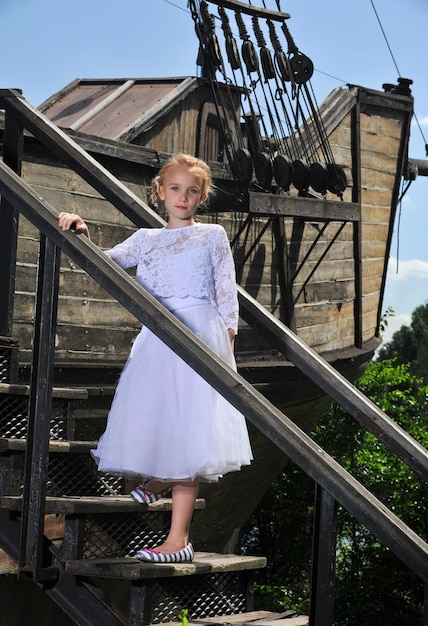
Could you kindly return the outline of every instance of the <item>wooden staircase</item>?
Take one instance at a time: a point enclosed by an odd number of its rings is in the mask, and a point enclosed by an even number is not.
[[[294,620],[295,616],[250,614],[252,597],[251,576],[265,560],[224,555],[198,554],[194,564],[177,566],[141,564],[132,555],[132,539],[139,533],[126,521],[127,539],[113,530],[112,516],[136,520],[143,544],[162,536],[165,526],[155,515],[170,513],[153,507],[139,508],[127,499],[128,485],[114,478],[107,480],[92,473],[89,451],[94,441],[76,441],[76,433],[83,432],[75,417],[86,413],[78,405],[100,396],[101,390],[76,389],[52,388],[60,253],[64,252],[231,402],[288,457],[319,485],[315,515],[311,596],[311,626],[330,626],[333,622],[335,543],[334,528],[336,501],[344,507],[428,585],[428,545],[352,477],[276,407],[269,402],[237,373],[224,367],[223,363],[131,278],[108,260],[92,242],[73,233],[62,234],[57,227],[57,212],[15,173],[20,170],[19,151],[23,125],[43,142],[138,225],[158,226],[157,216],[59,130],[12,90],[0,90],[0,103],[7,111],[8,127],[0,169],[1,209],[13,218],[10,208],[24,215],[41,231],[30,387],[15,384],[13,354],[16,349],[12,338],[4,337],[4,354],[0,354],[0,371],[8,372],[0,390],[0,407],[6,407],[0,418],[0,545],[17,566],[19,584],[24,586],[16,606],[30,589],[43,589],[43,596],[53,599],[67,617],[48,625],[112,626],[177,620],[179,608],[195,608],[189,619],[202,623],[256,623],[263,626],[279,620]],[[428,453],[288,329],[239,288],[242,316],[304,373],[420,475],[428,479]],[[163,589],[160,604],[167,604],[170,612],[163,619],[152,617],[158,605],[156,588]],[[198,582],[196,594],[190,598],[184,595],[193,580]],[[126,600],[113,598],[111,588],[126,590]],[[156,506],[170,508],[167,501]],[[203,588],[208,580],[210,593]],[[25,619],[14,623],[31,623]]]
[[[167,497],[147,506],[135,503],[127,493],[132,486],[122,479],[99,474],[89,452],[96,442],[50,438],[44,518],[44,565],[37,577],[45,590],[63,609],[65,614],[76,624],[92,623],[91,613],[102,603],[109,621],[102,623],[138,625],[174,621],[182,609],[188,609],[190,618],[197,620],[244,613],[253,609],[253,580],[256,569],[265,568],[266,560],[262,557],[196,552],[193,563],[177,564],[145,564],[135,558],[136,551],[143,546],[155,547],[167,536],[172,500]],[[2,533],[9,538],[5,549],[10,558],[7,571],[15,573],[19,562],[19,537],[21,532],[26,443],[25,437],[27,416],[21,401],[28,396],[28,387],[21,385],[2,383],[0,387],[0,402],[2,407],[0,437],[0,506]],[[53,397],[61,399],[61,417],[55,409],[51,424],[55,424],[54,434],[59,437],[73,430],[85,430],[81,423],[77,428],[74,412],[81,415],[79,421],[92,421],[89,414],[85,420],[79,402],[87,403],[87,389],[54,388]],[[195,506],[195,516],[204,506],[204,500],[198,499]],[[85,603],[75,601],[83,594],[86,598]],[[25,579],[25,568],[19,576]]]

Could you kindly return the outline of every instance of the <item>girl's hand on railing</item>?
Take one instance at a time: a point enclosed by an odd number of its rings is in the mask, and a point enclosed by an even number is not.
[[[79,215],[73,213],[61,212],[58,216],[58,225],[61,230],[66,231],[73,227],[77,233],[81,233],[90,238],[89,230],[86,224]]]

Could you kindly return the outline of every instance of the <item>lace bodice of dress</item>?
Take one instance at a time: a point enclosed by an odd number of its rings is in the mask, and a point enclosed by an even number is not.
[[[238,316],[238,308],[235,269],[228,239],[223,227],[216,224],[198,224],[175,229],[162,228],[158,229],[140,229],[123,242],[105,253],[124,269],[137,266],[136,280],[153,295],[159,299],[174,297],[179,298],[193,297],[200,298],[208,298],[217,308],[227,327],[237,330]]]

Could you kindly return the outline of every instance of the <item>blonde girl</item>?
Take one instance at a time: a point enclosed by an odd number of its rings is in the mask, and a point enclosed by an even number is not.
[[[143,503],[153,502],[168,490],[172,491],[172,513],[170,530],[164,542],[155,548],[143,547],[136,554],[140,560],[155,562],[177,562],[192,561],[194,553],[189,537],[190,524],[200,481],[218,481],[225,473],[238,470],[251,462],[252,454],[244,417],[152,332],[144,326],[136,339],[119,381],[109,415],[106,429],[93,453],[100,471],[136,478],[138,483],[131,493],[134,500]],[[233,352],[233,342],[238,323],[238,307],[234,263],[225,230],[220,225],[199,223],[194,219],[198,208],[211,194],[211,171],[205,162],[192,156],[181,154],[170,159],[163,167],[153,182],[152,192],[164,205],[168,215],[167,227],[140,229],[106,254],[123,268],[137,267],[136,280],[154,296],[231,367],[236,368]],[[59,227],[67,231],[73,224],[77,231],[89,235],[88,227],[77,214],[63,213],[59,214]]]

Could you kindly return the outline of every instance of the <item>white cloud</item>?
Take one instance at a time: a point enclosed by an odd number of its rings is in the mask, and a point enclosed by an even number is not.
[[[425,116],[421,118],[418,118],[419,125],[422,126],[428,126],[428,116]],[[413,119],[412,122],[412,126],[417,126],[417,123],[415,119]]]
[[[387,280],[392,281],[406,281],[414,279],[424,279],[428,281],[428,262],[420,259],[415,259],[403,261],[404,260],[399,260],[397,265],[397,259],[393,257],[389,259]],[[428,298],[428,288],[426,291],[426,295]]]

